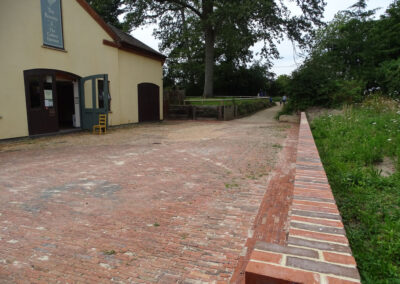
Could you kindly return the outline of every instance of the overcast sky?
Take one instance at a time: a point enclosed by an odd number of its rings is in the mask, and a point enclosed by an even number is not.
[[[272,71],[278,75],[285,74],[290,74],[296,67],[296,62],[297,64],[301,63],[301,58],[297,57],[294,60],[293,51],[293,47],[290,41],[284,41],[278,45],[278,49],[282,58],[274,61],[274,65]],[[324,16],[324,20],[328,21],[332,20],[334,16],[337,12],[341,10],[345,10],[356,2],[356,0],[326,0],[327,4],[325,8]],[[152,32],[155,26],[147,26],[136,30],[131,33],[133,36],[155,49],[158,50],[159,41],[152,36]],[[393,4],[393,0],[367,0],[368,9],[382,8],[377,11],[377,15],[381,15],[392,2]],[[252,49],[256,51],[260,49],[256,46]],[[294,8],[293,13],[298,12]]]

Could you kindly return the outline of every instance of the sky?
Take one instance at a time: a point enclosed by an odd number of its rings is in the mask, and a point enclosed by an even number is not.
[[[291,42],[287,40],[283,40],[278,46],[281,58],[273,61],[273,66],[271,71],[275,73],[278,76],[284,74],[290,75],[291,72],[296,69],[297,65],[301,64],[302,60],[299,56],[294,56],[294,50]],[[354,4],[357,0],[326,0],[327,4],[325,8],[324,17],[324,21],[330,21],[338,11],[345,10]],[[159,42],[152,34],[155,25],[150,25],[134,30],[131,34],[136,38],[153,48],[157,50]],[[378,16],[382,14],[391,3],[393,3],[393,0],[367,0],[368,9],[373,9],[380,8],[376,14]],[[261,45],[256,45],[251,49],[256,52],[259,51]],[[295,15],[298,11],[295,7],[291,10]],[[297,53],[301,52],[297,49]]]

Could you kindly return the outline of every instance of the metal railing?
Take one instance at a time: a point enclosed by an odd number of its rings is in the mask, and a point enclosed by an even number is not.
[[[217,99],[209,98],[203,99],[205,98],[199,99],[186,99],[184,100],[184,104],[185,106],[187,102],[201,102],[202,105],[204,105],[204,102],[220,102],[220,105],[225,105],[225,102],[232,102],[246,100],[268,99],[268,101],[270,97],[261,97],[255,96],[257,97],[252,97],[248,96],[250,97],[236,97],[232,98],[232,97],[225,99]]]

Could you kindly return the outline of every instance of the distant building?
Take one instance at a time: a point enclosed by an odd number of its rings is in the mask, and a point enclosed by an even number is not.
[[[129,35],[105,23],[84,0],[0,0],[0,7],[0,139],[28,136],[76,128],[91,129],[92,125],[97,123],[98,113],[108,113],[108,125],[116,125],[163,119],[162,93],[162,66],[166,57]]]

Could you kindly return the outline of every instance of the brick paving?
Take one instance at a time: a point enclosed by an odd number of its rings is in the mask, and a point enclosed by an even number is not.
[[[252,232],[261,202],[266,198],[266,186],[273,177],[272,170],[277,162],[280,150],[293,126],[276,122],[273,117],[278,108],[272,108],[243,119],[227,122],[169,122],[142,125],[113,130],[108,135],[96,136],[85,133],[26,141],[0,144],[0,283],[227,283],[232,276],[240,258],[246,255],[245,245]]]
[[[267,190],[261,203],[259,210],[252,227],[252,234],[248,239],[246,243],[246,255],[241,257],[230,282],[235,284],[244,283],[245,269],[247,265],[254,248],[257,241],[262,241],[275,244],[283,245],[287,245],[289,208],[293,195],[298,134],[299,129],[296,125],[292,127],[284,144],[283,150],[280,154],[280,158],[274,171],[271,176],[271,180],[267,183]]]
[[[361,283],[355,260],[351,254],[351,251],[331,189],[317,150],[305,113],[302,113],[300,127],[297,154],[295,178],[292,201],[290,206],[287,243],[283,245],[270,242],[257,241],[245,271],[246,284],[265,283],[322,283],[331,284],[335,283],[350,284]]]

